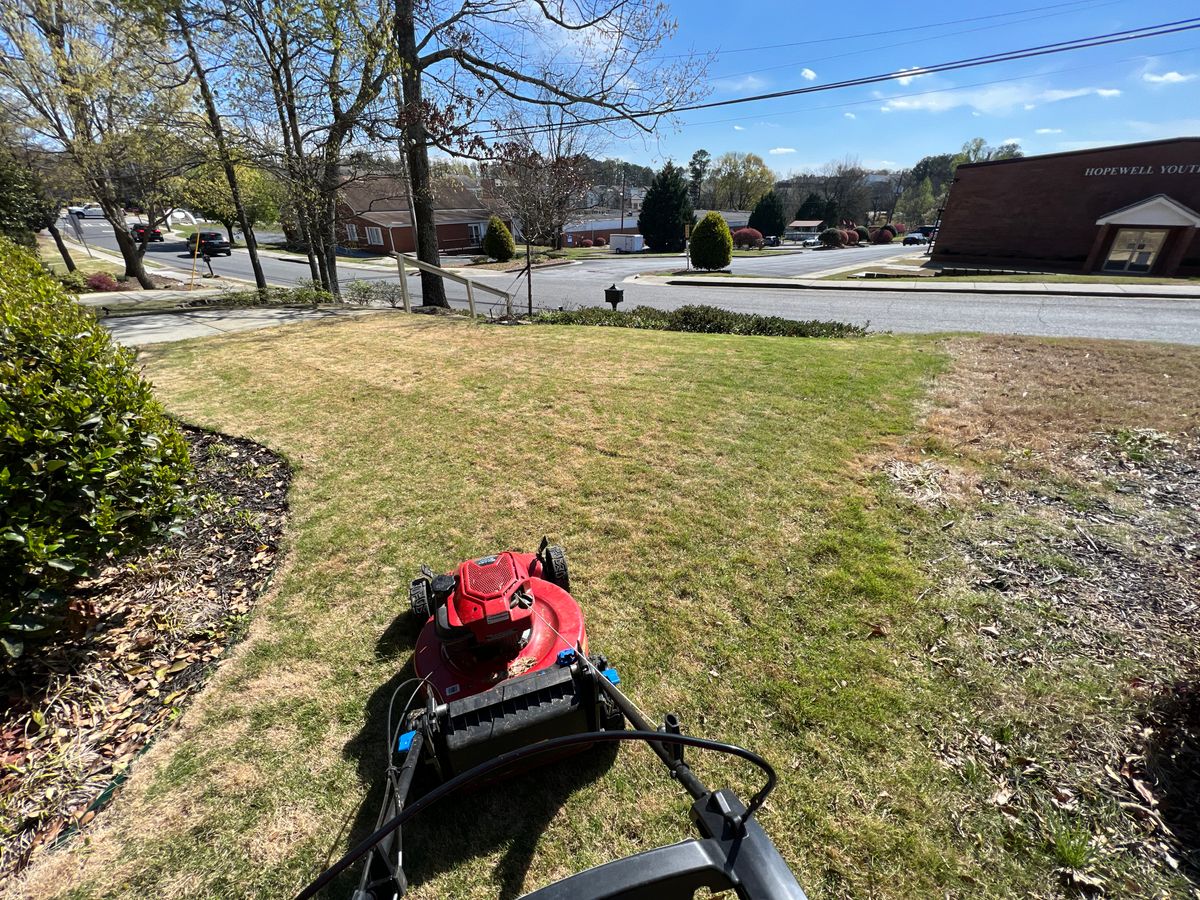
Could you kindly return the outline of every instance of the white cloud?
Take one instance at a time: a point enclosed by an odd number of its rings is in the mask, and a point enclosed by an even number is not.
[[[949,90],[928,93],[918,96],[888,98],[886,102],[888,110],[905,111],[944,112],[965,106],[980,114],[995,115],[1006,114],[1030,104],[1045,104],[1090,96],[1107,97],[1117,97],[1122,93],[1118,89],[1089,87],[1070,89],[1051,89],[1041,88],[1029,83],[1013,83],[973,89]]]
[[[1041,135],[1058,134],[1063,133],[1063,129],[1055,128],[1037,128],[1034,133]]]
[[[1023,108],[1027,111],[1032,110],[1036,108],[1036,104],[1030,103],[1026,103]]]
[[[734,125],[733,128],[736,131],[744,131],[746,127],[739,125]]]
[[[879,108],[882,113],[890,113],[892,110],[891,106],[885,105]]]
[[[800,74],[803,79],[810,81],[817,79],[817,73],[809,68],[806,67],[801,70]]]
[[[925,71],[920,67],[913,67],[909,69],[901,68],[898,73],[909,73],[901,75],[897,80],[900,85],[905,86],[911,84],[913,80],[921,76]]]
[[[843,114],[845,118],[853,120],[856,119],[856,115],[851,112],[846,112]]]
[[[765,80],[750,74],[739,78],[718,78],[711,83],[715,89],[722,92],[739,93],[761,89],[768,84]]]
[[[978,111],[972,111],[971,115],[973,116],[971,117],[982,117],[982,113]]]
[[[1022,138],[1018,137],[1007,137],[1002,139],[1000,143],[1001,145],[1014,144],[1018,144],[1022,142]]]
[[[1169,71],[1165,73],[1159,74],[1147,72],[1143,73],[1142,77],[1145,82],[1152,84],[1179,84],[1194,80],[1198,76],[1195,74],[1183,74],[1177,71]]]
[[[796,148],[784,147],[776,147],[771,149],[767,152],[771,155],[781,155],[796,153]]]

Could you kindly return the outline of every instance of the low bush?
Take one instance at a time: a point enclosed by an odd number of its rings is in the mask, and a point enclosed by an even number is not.
[[[690,259],[693,266],[697,269],[711,271],[723,269],[729,265],[732,258],[733,238],[727,223],[719,213],[713,211],[706,214],[693,229],[688,249]]]
[[[857,226],[854,230],[858,237],[858,241],[864,243],[870,242],[871,236],[867,228],[863,226]]]
[[[5,240],[0,242],[0,373],[0,526],[0,644],[9,656],[21,654],[27,641],[51,635],[63,627],[67,613],[67,590],[74,581],[93,572],[105,560],[135,548],[163,532],[184,509],[190,465],[184,439],[153,398],[149,384],[141,378],[133,353],[114,344],[105,329],[41,267],[35,257]]]
[[[884,227],[877,230],[872,236],[873,243],[878,244],[886,244],[891,243],[895,237],[895,233],[886,227]]]
[[[400,284],[396,282],[354,280],[342,288],[342,296],[343,302],[361,306],[376,306],[385,305],[395,308],[403,307],[403,295]]]
[[[593,240],[585,238],[580,241],[580,248],[591,248],[594,244]]]
[[[894,226],[897,235],[904,235],[907,231],[907,226],[903,223],[896,223]]]
[[[89,290],[96,292],[102,292],[113,291],[118,288],[118,283],[112,274],[105,272],[96,272],[86,277],[86,284]]]
[[[486,255],[500,262],[507,262],[515,257],[515,243],[511,233],[503,221],[497,216],[492,216],[489,220],[488,227],[483,239],[482,248]]]
[[[602,237],[598,237],[594,239],[594,246],[598,247],[602,247],[606,246],[606,239]]]
[[[215,295],[208,295],[188,302],[188,306],[246,307],[285,306],[308,305],[315,306],[336,303],[334,296],[320,288],[314,281],[304,281],[294,288],[270,287],[263,290],[250,289],[242,290],[227,290]],[[343,299],[351,303],[346,293],[344,291]]]
[[[82,293],[88,289],[87,279],[83,273],[76,270],[77,271],[68,272],[57,276],[59,282],[66,290],[76,294]]]
[[[858,243],[859,237],[857,232],[852,229],[843,229],[842,234],[843,240],[846,245],[853,245]]]
[[[535,316],[533,322],[540,324],[607,326],[699,333],[801,337],[859,337],[866,335],[866,327],[831,321],[797,321],[778,317],[733,312],[714,307],[700,306],[686,306],[670,311],[641,306],[625,313],[597,307],[568,311],[546,312]]]
[[[898,234],[897,228],[898,227],[890,223],[887,223],[881,227],[881,231],[889,231],[893,238]]]
[[[761,248],[763,244],[763,236],[761,232],[756,229],[746,227],[733,232],[732,237],[734,246],[738,248]]]
[[[820,233],[819,238],[820,242],[825,246],[832,247],[841,247],[844,243],[844,237],[843,233],[840,229],[829,227]]]

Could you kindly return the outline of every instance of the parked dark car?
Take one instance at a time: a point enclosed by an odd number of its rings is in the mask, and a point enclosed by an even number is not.
[[[763,246],[774,247],[781,246],[781,239],[777,236],[772,235],[763,237]]]
[[[136,241],[140,242],[144,239],[153,242],[163,242],[164,238],[160,229],[158,228],[149,229],[147,225],[139,223],[132,226],[130,230],[133,237]],[[147,231],[150,232],[147,238]]]
[[[914,233],[905,236],[903,239],[903,245],[923,245],[929,242],[924,234],[918,233]]]
[[[195,252],[197,248],[197,242],[199,242],[199,254],[210,256],[222,255],[231,256],[231,247],[229,242],[218,232],[205,231],[194,233],[188,242],[189,249]]]

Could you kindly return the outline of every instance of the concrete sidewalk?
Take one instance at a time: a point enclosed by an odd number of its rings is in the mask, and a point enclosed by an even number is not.
[[[200,309],[178,312],[124,316],[104,319],[102,323],[119,343],[128,346],[174,341],[232,333],[321,320],[333,320],[392,311],[384,309],[306,308],[287,307],[226,310],[214,309]]]
[[[633,276],[639,284],[675,286],[871,292],[899,292],[912,294],[939,293],[1109,297],[1164,299],[1200,299],[1200,282],[1192,285],[1177,285],[1041,282],[948,282],[935,278],[915,280],[887,279],[858,279],[853,281],[825,279],[763,278],[695,276],[643,276]]]

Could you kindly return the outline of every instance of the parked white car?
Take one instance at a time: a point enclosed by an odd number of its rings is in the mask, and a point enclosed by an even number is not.
[[[104,218],[104,212],[100,205],[95,203],[89,203],[81,206],[69,206],[67,209],[68,214],[81,218]]]
[[[809,236],[802,239],[801,246],[807,248],[821,246],[821,239],[817,236]]]

